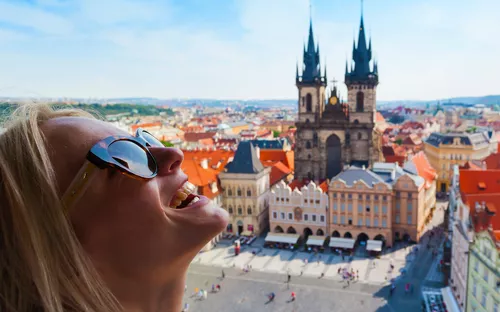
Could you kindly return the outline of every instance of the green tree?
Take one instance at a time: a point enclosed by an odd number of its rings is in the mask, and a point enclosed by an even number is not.
[[[401,138],[399,139],[398,139],[394,142],[398,145],[402,145],[403,141]]]
[[[166,147],[172,147],[174,146],[171,142],[167,141],[161,141],[162,144]]]
[[[273,130],[273,137],[275,138],[280,137],[278,136],[282,133],[276,130]]]

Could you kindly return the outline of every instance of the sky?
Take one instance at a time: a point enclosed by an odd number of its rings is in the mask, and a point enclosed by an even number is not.
[[[101,98],[120,97],[245,99],[296,99],[295,72],[296,62],[301,62],[303,46],[307,39],[309,19],[312,15],[315,40],[319,41],[321,62],[327,66],[329,80],[336,79],[344,95],[346,91],[343,80],[346,59],[351,59],[353,38],[357,36],[361,12],[361,1],[355,0],[0,0],[0,96],[67,97]],[[367,35],[372,38],[372,47],[379,66],[378,100],[427,100],[463,96],[480,96],[500,93],[498,74],[500,70],[500,0],[364,0],[364,18]]]

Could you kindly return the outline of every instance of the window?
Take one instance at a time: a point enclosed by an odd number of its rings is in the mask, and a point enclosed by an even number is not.
[[[360,199],[361,200],[363,196],[360,194],[358,194],[358,199]],[[362,188],[362,185],[358,185],[358,188]]]
[[[387,196],[384,195],[382,198],[384,202],[385,201],[387,200]]]
[[[398,190],[396,193],[396,198],[399,198],[400,197],[400,193]]]
[[[343,193],[341,193],[341,199],[344,199],[345,198],[345,194]]]
[[[362,217],[358,217],[358,226],[362,226],[363,222],[363,218]]]
[[[362,91],[358,91],[356,95],[356,112],[363,112],[364,110],[364,93]]]
[[[398,224],[400,223],[400,215],[396,215],[395,219],[395,223]]]
[[[378,205],[374,205],[374,213],[377,214],[378,214],[379,210],[378,209]]]
[[[360,204],[358,204],[358,213],[362,213],[363,211],[363,206]]]
[[[336,199],[337,197],[337,193],[333,193],[333,198]]]
[[[478,296],[477,295],[477,288],[476,281],[474,281],[473,284],[473,290],[472,292],[474,297]]]
[[[306,112],[312,112],[312,95],[309,93],[307,93],[306,98]]]
[[[345,205],[343,202],[341,205],[341,212],[344,212],[345,210]]]
[[[484,272],[483,275],[483,279],[487,282],[488,282],[489,276],[489,272],[487,268],[485,267],[483,268]]]
[[[304,221],[308,221],[308,216],[309,218],[308,214],[305,214],[303,215]]]
[[[481,305],[484,307],[486,307],[487,297],[487,290],[488,289],[484,288],[482,290]]]
[[[366,200],[370,200],[370,196],[368,193],[366,196]]]
[[[407,215],[407,224],[412,224],[412,216],[411,215]]]
[[[228,192],[228,196],[232,196],[232,191],[229,187]]]
[[[230,205],[228,209],[229,214],[233,214],[233,209]]]
[[[345,216],[341,216],[341,224],[345,224]]]
[[[277,212],[275,211],[274,210],[272,214],[273,218],[273,219],[277,219]]]
[[[237,190],[237,196],[241,196],[242,194],[241,190],[239,187]]]
[[[247,188],[247,196],[250,196],[248,197],[252,196],[252,193],[250,187],[248,190]]]
[[[374,218],[374,227],[378,227],[379,226],[379,222],[378,218]]]
[[[304,204],[307,204],[308,202],[308,200],[306,199],[304,199]]]
[[[387,223],[386,219],[383,219],[382,222],[382,227],[385,228],[387,227]]]
[[[499,307],[499,303],[497,302],[496,301],[493,305],[493,312],[499,312],[499,308],[497,307]]]
[[[408,199],[412,199],[412,193],[408,193]]]
[[[371,226],[370,218],[366,218],[365,221],[365,225],[369,227],[370,226]]]
[[[314,214],[312,214],[312,222],[316,222],[317,216]]]
[[[400,209],[400,203],[398,200],[396,203],[396,210],[399,211]]]
[[[336,224],[337,224],[337,215],[334,215],[333,218],[333,223]]]
[[[242,215],[243,213],[242,212],[242,208],[240,207],[238,207],[237,212],[238,210],[238,215]]]
[[[280,214],[280,219],[285,220],[285,214],[286,213],[282,212]]]
[[[477,273],[479,270],[479,265],[478,260],[475,260],[474,265],[474,269]]]
[[[320,222],[325,222],[325,216],[324,215],[320,215]]]
[[[306,141],[306,149],[311,149],[311,145],[310,141]]]
[[[352,194],[348,194],[348,199],[352,199]]]
[[[382,208],[382,212],[383,214],[387,214],[387,206],[383,205]]]
[[[348,220],[348,224],[351,225],[352,225],[352,220],[350,217]]]
[[[317,204],[320,204],[320,200],[315,200],[316,205]]]
[[[249,206],[247,209],[247,214],[250,215],[252,214],[252,208]]]
[[[408,213],[409,212],[413,211],[412,210],[412,203],[408,203],[407,206]]]
[[[336,211],[337,209],[337,204],[335,201],[333,204],[333,210]]]
[[[357,137],[358,135],[358,140],[361,140],[362,138],[362,133],[360,132],[358,132]]]
[[[352,212],[352,205],[350,202],[348,205],[348,212]]]
[[[293,214],[292,213],[288,213],[288,220],[293,220]]]
[[[370,207],[366,207],[366,212],[370,212]]]

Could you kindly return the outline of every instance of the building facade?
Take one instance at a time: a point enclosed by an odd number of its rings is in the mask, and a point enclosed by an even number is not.
[[[305,240],[309,235],[326,236],[329,231],[329,225],[327,221],[328,213],[328,196],[326,192],[327,188],[326,181],[319,186],[312,182],[306,183],[295,180],[288,185],[282,181],[277,184],[270,193],[270,206],[269,210],[270,218],[270,230],[275,233],[301,234]]]
[[[269,222],[268,205],[268,196],[270,184],[270,177],[271,167],[264,167],[260,161],[257,152],[253,146],[249,141],[244,141],[240,143],[232,161],[226,165],[224,171],[219,174],[219,178],[223,192],[222,206],[229,212],[230,220],[225,232],[241,235],[258,235],[268,229]]]
[[[487,132],[480,132],[476,133],[435,133],[431,134],[424,143],[424,150],[431,164],[438,172],[438,191],[443,192],[447,192],[452,178],[454,165],[462,165],[468,161],[473,160],[481,160],[488,156],[493,148],[493,145]]]
[[[346,62],[345,81],[348,91],[347,103],[341,103],[335,84],[327,95],[327,82],[326,67],[323,73],[320,62],[319,46],[315,46],[312,23],[310,23],[308,42],[303,54],[303,64],[299,70],[297,65],[296,84],[298,91],[298,114],[295,151],[295,162],[296,178],[315,180],[330,179],[341,172],[345,165],[355,164],[368,166],[381,159],[380,142],[377,132],[374,131],[376,115],[376,91],[378,83],[378,69],[375,61],[371,66],[372,54],[371,40],[367,45],[362,16],[357,45],[354,45],[352,54],[353,62],[351,68]]]
[[[473,242],[470,247],[469,254],[468,279],[467,312],[498,312],[500,307],[500,257],[499,253],[500,243],[500,232],[490,229],[476,234]]]
[[[426,219],[431,210],[425,207],[425,180],[421,177],[405,170],[394,163],[374,163],[372,170],[352,166],[335,177],[329,185],[330,218],[330,229],[332,237],[356,238],[360,240],[381,240],[391,247],[395,240],[418,241],[423,234]]]

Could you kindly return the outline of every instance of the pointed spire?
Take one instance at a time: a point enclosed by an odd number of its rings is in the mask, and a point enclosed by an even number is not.
[[[345,75],[347,76],[349,72],[348,67],[348,62],[346,59],[345,70]]]
[[[324,81],[327,83],[328,82],[327,77],[327,71],[326,62],[325,60],[325,64],[324,77]]]
[[[298,60],[296,63],[296,80],[298,83],[299,79],[299,73],[298,64]]]

